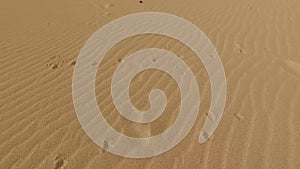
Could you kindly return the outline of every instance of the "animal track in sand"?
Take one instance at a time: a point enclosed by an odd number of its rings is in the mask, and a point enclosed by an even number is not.
[[[235,49],[234,50],[239,53],[241,54],[245,54],[245,51],[241,48],[240,44],[236,44],[235,47]]]
[[[244,116],[239,113],[235,113],[234,115],[237,120],[240,121],[244,120],[246,118]]]
[[[48,59],[47,58],[46,65],[46,66],[51,68],[54,69],[55,69],[61,66],[60,56],[58,55],[54,55],[56,56],[53,56]]]
[[[48,67],[52,69],[56,69],[60,67],[62,67],[66,65],[66,63],[69,63],[70,66],[74,66],[76,63],[76,61],[70,61],[68,60],[62,59],[60,55],[55,55],[46,60],[46,67]]]
[[[71,66],[75,66],[76,62],[77,61],[73,61],[70,63]]]
[[[66,160],[62,157],[61,156],[57,156],[55,159],[55,165],[54,169],[60,169],[64,168],[65,164],[66,164]]]
[[[120,63],[121,61],[122,63],[122,59],[120,57],[117,61]]]

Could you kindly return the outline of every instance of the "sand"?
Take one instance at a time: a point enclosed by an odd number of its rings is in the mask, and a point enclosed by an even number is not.
[[[77,169],[81,168],[114,169],[200,169],[296,169],[300,168],[300,44],[300,2],[295,0],[232,0],[228,1],[214,0],[192,0],[188,1],[170,0],[161,1],[155,0],[133,1],[129,0],[115,1],[91,0],[85,1],[65,0],[43,1],[27,0],[29,1],[2,1],[0,7],[0,169],[29,169],[33,168],[50,169]],[[107,89],[113,70],[126,55],[143,48],[156,47],[171,51],[183,59],[195,73],[201,94],[200,112],[196,123],[187,137],[174,148],[167,152],[151,158],[135,159],[120,157],[103,150],[90,140],[81,127],[74,109],[72,97],[72,77],[74,68],[80,50],[91,35],[102,26],[119,17],[133,13],[146,11],[165,12],[185,18],[200,28],[211,40],[218,52],[223,63],[227,79],[227,98],[225,110],[220,124],[213,136],[208,142],[201,144],[197,142],[199,134],[210,105],[210,83],[205,69],[200,61],[183,45],[173,39],[157,35],[142,35],[126,39],[114,47],[106,56],[109,60],[102,65],[110,71],[98,70],[96,82],[96,92],[99,108],[104,110],[103,114],[108,122],[118,131],[128,136],[147,137],[159,134],[172,125],[177,116],[180,102],[178,89],[173,79],[159,70],[146,71],[135,77],[130,88],[130,93],[133,104],[140,110],[146,110],[149,106],[146,95],[154,88],[163,89],[168,97],[168,105],[162,117],[150,124],[135,124],[120,116],[112,104]],[[138,82],[147,80],[147,84]],[[105,102],[99,102],[105,98]]]

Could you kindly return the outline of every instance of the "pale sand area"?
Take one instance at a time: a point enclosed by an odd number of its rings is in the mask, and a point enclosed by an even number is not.
[[[50,169],[76,169],[87,168],[108,169],[112,168],[133,169],[199,169],[296,169],[300,168],[300,33],[300,2],[295,0],[199,0],[186,1],[172,0],[146,0],[142,3],[130,0],[96,1],[63,0],[45,1],[29,0],[27,1],[2,1],[0,7],[0,169],[29,169],[33,168]],[[109,94],[109,82],[114,69],[125,56],[142,48],[155,47],[172,51],[184,60],[195,73],[201,94],[201,108],[197,121],[189,135],[173,149],[156,157],[141,159],[130,159],[117,156],[101,149],[89,139],[78,122],[72,100],[72,76],[75,62],[81,49],[86,41],[97,29],[116,18],[129,14],[146,11],[166,12],[185,18],[200,28],[210,39],[215,46],[223,63],[227,78],[227,101],[222,121],[211,139],[204,144],[199,144],[197,140],[210,104],[210,85],[206,71],[202,64],[190,50],[176,40],[156,35],[146,35],[129,38],[114,47],[106,57],[109,58],[98,71],[96,83],[96,92],[99,106],[107,120],[117,130],[129,136],[146,137],[159,134],[173,124],[178,113],[180,100],[179,91],[174,80],[160,71],[145,71],[133,80],[130,90],[133,104],[141,111],[149,107],[146,96],[152,88],[163,88],[169,98],[167,107],[162,117],[150,124],[134,124],[118,114],[111,102]],[[146,85],[139,81],[147,81]]]

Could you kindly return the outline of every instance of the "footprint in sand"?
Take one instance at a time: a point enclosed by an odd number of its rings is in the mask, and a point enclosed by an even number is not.
[[[61,67],[62,63],[61,58],[60,60],[60,55],[56,55],[54,56],[53,56],[48,59],[47,58],[46,65],[46,66],[51,68],[54,69],[58,69],[56,68]]]
[[[46,63],[46,67],[48,67],[52,69],[56,69],[60,67],[62,67],[68,63],[66,62],[69,62],[70,67],[71,66],[75,66],[76,62],[76,61],[67,61],[63,59],[62,59],[60,55],[56,55],[54,56],[53,56],[48,59],[47,59]]]
[[[71,66],[75,66],[76,62],[77,61],[73,61],[70,63]]]
[[[61,156],[57,156],[55,159],[55,165],[54,169],[63,169],[66,164],[66,160],[62,157]]]
[[[240,45],[241,44],[236,44],[234,48],[234,50],[235,52],[243,55],[244,53],[245,55],[245,52]]]
[[[240,121],[244,120],[246,118],[244,116],[239,113],[235,113],[234,115],[237,120]]]

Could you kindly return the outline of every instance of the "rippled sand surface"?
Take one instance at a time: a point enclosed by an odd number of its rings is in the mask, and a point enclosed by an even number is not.
[[[35,0],[1,2],[0,11],[0,169],[80,169],[84,168],[99,169],[221,169],[296,169],[300,168],[300,31],[300,2],[295,0],[191,0],[187,1],[171,0],[160,1],[156,0],[144,0],[143,2],[128,0],[117,1],[91,0],[84,1],[72,0],[39,1]],[[102,26],[115,19],[132,13],[149,11],[169,13],[185,18],[200,28],[209,38],[216,48],[223,63],[227,79],[227,100],[224,114],[218,128],[211,139],[202,145],[198,143],[198,137],[209,108],[211,97],[210,83],[204,66],[191,51],[177,40],[158,35],[141,35],[126,39],[112,48],[97,73],[96,84],[96,92],[98,104],[108,122],[118,131],[126,135],[136,137],[149,137],[163,132],[174,123],[178,114],[180,102],[180,92],[174,80],[164,72],[155,70],[145,71],[137,75],[132,82],[129,91],[133,105],[140,110],[146,110],[150,106],[146,95],[154,88],[163,89],[168,99],[168,104],[162,116],[151,124],[139,124],[130,122],[118,113],[112,103],[109,88],[109,82],[115,69],[124,57],[138,50],[153,47],[169,50],[185,61],[196,76],[201,94],[200,112],[196,123],[187,137],[174,148],[167,152],[158,156],[142,159],[132,159],[120,157],[103,150],[90,140],[77,121],[72,98],[72,77],[74,68],[80,50],[91,35]]]

